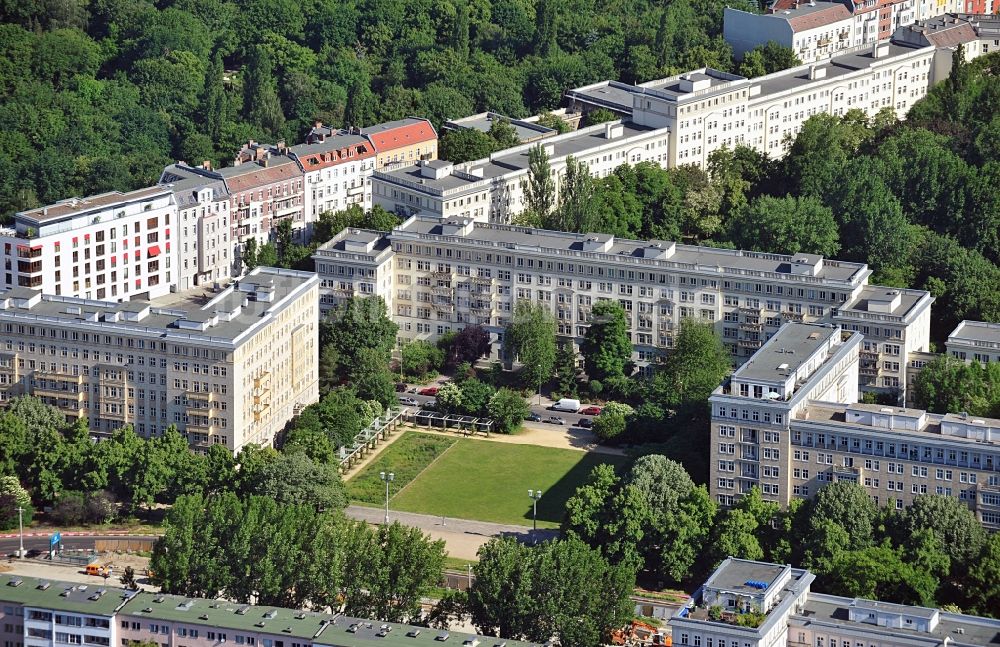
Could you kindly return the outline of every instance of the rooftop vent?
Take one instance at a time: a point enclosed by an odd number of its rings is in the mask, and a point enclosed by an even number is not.
[[[349,633],[357,633],[359,626],[357,623],[354,623],[349,626],[346,631]]]
[[[209,619],[207,614],[203,614],[199,616],[200,621],[201,620],[205,620],[207,621]]]
[[[165,596],[159,595],[161,596],[157,596],[154,600],[154,602],[159,603],[161,603],[165,601]]]
[[[46,590],[50,587],[50,583],[47,581],[40,581],[35,587],[39,590]]]
[[[13,578],[8,581],[8,586],[15,587],[20,586],[23,582],[24,581],[20,578]]]
[[[435,640],[439,642],[443,642],[447,641],[450,636],[451,635],[447,632],[440,632],[435,638]]]
[[[262,621],[259,621],[253,625],[259,628],[263,628],[264,627],[266,623]]]
[[[244,605],[240,607],[236,610],[236,614],[241,615],[246,615],[250,608],[248,605]]]
[[[289,626],[290,627],[285,627],[282,631],[285,633],[290,633],[292,632],[292,628]]]
[[[408,637],[415,638],[419,636],[421,632],[419,629],[413,629],[409,631],[408,631],[406,635]]]
[[[306,614],[302,612],[300,612],[294,616],[295,618],[296,619],[301,620],[306,618]]]
[[[194,604],[194,600],[187,600],[182,603],[178,605],[177,609],[182,610],[188,610],[192,608]]]
[[[278,613],[276,609],[272,609],[265,613],[263,615],[264,618],[273,619],[277,616],[277,612]]]

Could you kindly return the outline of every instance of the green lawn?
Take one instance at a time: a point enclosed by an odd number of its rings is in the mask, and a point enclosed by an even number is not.
[[[627,464],[628,458],[576,451],[462,438],[458,440],[448,451],[393,497],[391,505],[398,510],[519,525],[530,525],[532,517],[531,502],[527,495],[528,489],[542,489],[543,495],[538,504],[538,519],[540,527],[557,527],[562,520],[566,501],[585,480],[594,466],[607,461],[621,468]]]
[[[367,504],[384,504],[385,486],[379,475],[380,471],[394,472],[392,490],[396,492],[409,483],[436,458],[442,454],[456,442],[457,438],[410,432],[406,432],[380,454],[376,460],[371,463],[346,483],[348,498],[355,502]]]

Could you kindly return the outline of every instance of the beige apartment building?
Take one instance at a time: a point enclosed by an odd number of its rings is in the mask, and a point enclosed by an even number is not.
[[[297,409],[318,400],[317,349],[319,282],[315,274],[271,268],[258,268],[205,303],[199,297],[173,298],[166,301],[113,303],[44,294],[20,287],[0,293],[0,403],[20,394],[31,394],[58,408],[71,419],[84,418],[93,433],[104,436],[129,423],[144,438],[159,435],[171,424],[187,435],[193,450],[202,452],[216,443],[236,452],[249,443],[269,445]]]
[[[731,505],[754,486],[759,487],[765,498],[786,507],[793,498],[808,498],[828,483],[845,480],[862,484],[877,504],[903,508],[920,494],[937,494],[955,497],[969,506],[986,528],[1000,529],[1000,421],[954,413],[941,415],[915,409],[858,403],[858,372],[862,359],[863,335],[828,324],[790,324],[781,328],[761,349],[709,397],[712,409],[710,493],[721,505]]]
[[[866,361],[878,363],[860,379],[864,388],[891,391],[906,387],[906,353],[928,349],[930,307],[933,300],[925,291],[896,289],[867,285],[870,271],[865,264],[832,260],[805,253],[793,256],[683,245],[668,241],[623,240],[607,234],[578,234],[454,219],[443,222],[435,216],[414,215],[391,232],[346,230],[318,249],[313,258],[322,282],[322,308],[325,313],[349,296],[382,296],[400,329],[399,341],[435,340],[445,333],[478,323],[492,334],[494,360],[501,357],[504,330],[518,299],[543,303],[554,313],[560,337],[579,343],[585,334],[593,304],[606,299],[619,301],[629,317],[635,360],[643,369],[672,346],[681,320],[689,318],[712,324],[738,365],[750,358],[779,327],[790,321],[842,321],[866,336]]]

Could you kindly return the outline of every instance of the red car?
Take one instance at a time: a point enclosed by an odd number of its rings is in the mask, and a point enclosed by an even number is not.
[[[419,395],[428,396],[436,396],[439,390],[438,387],[427,387],[419,390],[418,393]]]
[[[593,416],[600,415],[601,411],[601,407],[594,406],[590,406],[583,409],[578,412],[579,414],[589,416]]]

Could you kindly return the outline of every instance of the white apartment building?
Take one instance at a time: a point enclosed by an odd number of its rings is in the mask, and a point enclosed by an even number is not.
[[[128,602],[129,596],[120,589],[106,588],[96,585],[59,583],[53,584],[48,581],[12,576],[7,579],[6,586],[16,590],[4,594],[3,598],[16,598],[20,604],[18,609],[23,615],[23,647],[55,647],[59,645],[78,645],[84,647],[115,647],[117,643],[116,637],[115,614]],[[55,609],[50,603],[58,599],[60,603]]]
[[[1000,362],[1000,323],[983,322],[968,320],[963,320],[949,335],[946,342],[947,354],[964,361],[975,361],[983,363],[994,362]]]
[[[469,218],[483,222],[507,223],[525,209],[522,186],[528,179],[529,151],[538,144],[547,152],[558,192],[559,180],[565,173],[566,161],[569,156],[585,164],[593,177],[605,177],[620,165],[648,161],[667,166],[669,132],[628,122],[609,122],[496,152],[485,159],[459,164],[443,161],[425,161],[393,170],[377,171],[372,178],[373,203],[405,218],[417,214],[432,215],[439,219]]]
[[[324,312],[348,296],[382,296],[400,327],[400,343],[418,339],[434,341],[445,333],[474,323],[485,327],[494,338],[493,358],[501,358],[502,336],[516,301],[524,299],[547,304],[556,319],[560,336],[578,343],[585,334],[593,304],[606,298],[619,301],[628,315],[637,364],[644,367],[672,346],[681,319],[691,318],[712,324],[737,364],[748,360],[786,321],[844,321],[893,348],[874,348],[899,363],[880,368],[878,378],[893,378],[892,388],[865,376],[863,386],[891,390],[906,383],[906,351],[927,349],[931,298],[926,292],[894,290],[867,285],[871,270],[864,264],[832,260],[805,254],[791,256],[683,245],[667,241],[634,241],[603,234],[576,234],[455,219],[442,222],[437,216],[415,215],[390,232],[346,230],[318,249],[313,257],[321,280]]]
[[[720,564],[708,579],[668,621],[673,646],[680,647],[936,647],[943,645],[958,647],[980,647],[994,642],[1000,630],[1000,620],[947,612],[937,609],[897,604],[859,598],[847,598],[816,593],[811,589],[816,577],[810,571],[790,566],[745,560],[729,557]],[[755,618],[761,623],[755,626],[747,618]]]
[[[177,237],[177,204],[171,189],[158,186],[125,193],[113,192],[82,198],[71,198],[48,206],[16,213],[14,227],[0,229],[5,265],[4,286],[35,289],[50,294],[113,301],[125,301],[136,298],[148,299],[166,295],[177,280],[176,244],[171,244]]]
[[[22,287],[0,292],[0,404],[20,394],[30,394],[61,410],[69,419],[86,418],[92,433],[108,434],[128,423],[144,438],[159,435],[171,424],[187,435],[193,450],[203,452],[212,444],[222,444],[235,453],[248,443],[269,446],[296,410],[318,400],[317,350],[319,281],[314,273],[260,267],[204,304],[199,296],[169,299],[168,303],[137,301],[118,303],[48,295]]]
[[[722,505],[729,505],[756,486],[766,499],[786,507],[792,499],[807,499],[828,483],[844,480],[862,484],[877,504],[902,508],[919,495],[934,494],[954,497],[969,506],[986,528],[1000,529],[1000,420],[970,417],[964,414],[931,414],[922,410],[858,403],[858,379],[863,335],[833,326],[792,323],[781,328],[762,348],[710,396],[712,422],[710,494]]]
[[[229,280],[233,260],[231,256],[229,194],[224,182],[205,178],[191,171],[188,167],[175,164],[167,167],[161,176],[161,182],[173,192],[178,211],[178,231],[180,235],[178,243],[177,290],[184,291],[200,286],[209,286]]]
[[[367,210],[371,207],[370,177],[375,168],[376,152],[373,143],[365,136],[354,134],[336,134],[332,136],[317,135],[311,143],[305,143],[289,148],[290,156],[297,161],[305,176],[305,206],[307,226],[316,221],[321,213],[328,211],[339,211],[357,205]]]

